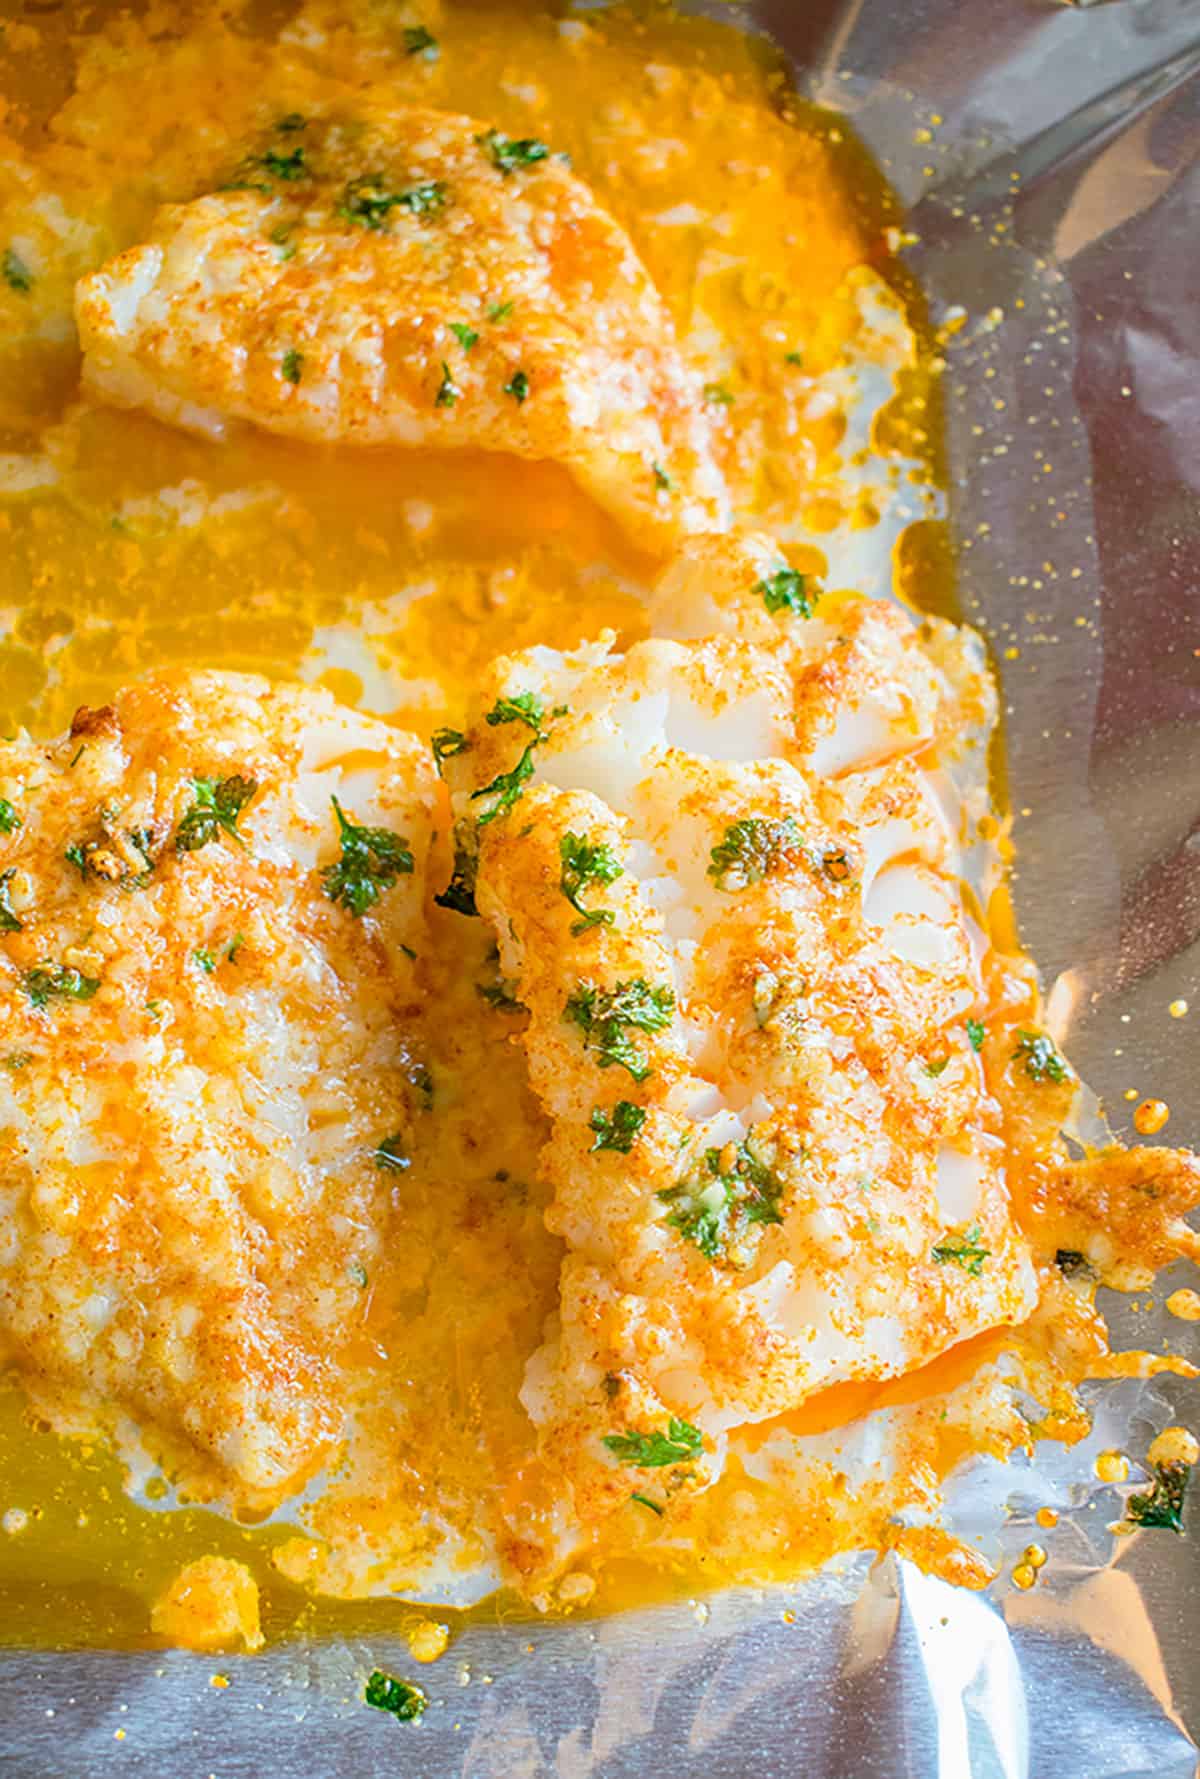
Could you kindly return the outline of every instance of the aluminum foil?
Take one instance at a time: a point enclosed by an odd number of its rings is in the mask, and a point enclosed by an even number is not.
[[[1035,0],[765,0],[741,13],[794,60],[802,88],[848,115],[910,207],[911,261],[948,333],[945,384],[955,530],[966,611],[989,636],[1002,682],[1019,861],[1015,891],[1025,939],[1044,968],[1053,1023],[1124,1137],[1131,1087],[1172,1103],[1171,1141],[1200,1140],[1192,1065],[1200,1006],[1200,358],[1200,9],[1195,0],[1116,0],[1081,8]],[[281,1645],[249,1659],[79,1651],[0,1657],[0,1773],[18,1779],[85,1779],[112,1771],[148,1779],[299,1779],[462,1774],[465,1779],[598,1779],[654,1774],[821,1779],[1186,1779],[1198,1769],[1190,1726],[1200,1728],[1200,1527],[1182,1542],[1164,1531],[1113,1541],[1119,1497],[1088,1481],[1092,1456],[1109,1438],[1133,1451],[1170,1417],[1197,1420],[1200,1392],[1163,1385],[1097,1393],[1097,1429],[1085,1447],[1010,1466],[984,1490],[1005,1577],[983,1596],[953,1589],[897,1561],[849,1560],[798,1588],[725,1594],[601,1621],[475,1626],[422,1679],[432,1703],[419,1725],[403,1725],[361,1703],[370,1669],[414,1670],[401,1639]],[[1105,1304],[1123,1343],[1200,1353],[1196,1327],[1169,1321],[1160,1303],[1174,1280],[1155,1289],[1153,1308]],[[1061,1508],[1038,1588],[1022,1594],[1006,1578],[1038,1504]],[[993,1524],[996,1489],[1010,1505],[1005,1525]]]

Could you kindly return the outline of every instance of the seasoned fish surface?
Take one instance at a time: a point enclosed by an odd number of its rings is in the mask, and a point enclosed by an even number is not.
[[[338,1352],[386,1227],[387,1204],[411,1112],[406,1034],[416,1002],[413,955],[422,948],[424,884],[436,786],[417,740],[338,707],[326,693],[273,687],[255,677],[211,673],[135,686],[103,710],[79,712],[72,734],[45,748],[23,737],[0,744],[0,1339],[17,1367],[103,1417],[110,1405],[154,1426],[185,1473],[205,1473],[240,1499],[270,1501],[300,1482],[334,1451],[342,1431]]]
[[[962,896],[958,832],[929,756],[939,732],[963,727],[951,684],[922,652],[911,623],[893,607],[853,600],[827,623],[795,623],[791,648],[770,650],[727,640],[640,643],[622,657],[599,645],[568,656],[541,648],[498,662],[463,745],[446,760],[458,814],[459,874],[498,937],[502,971],[530,1015],[525,1041],[533,1083],[554,1122],[541,1169],[555,1191],[551,1225],[567,1239],[560,1326],[530,1365],[524,1395],[552,1469],[568,1478],[585,1525],[648,1485],[658,1504],[717,1475],[730,1431],[786,1412],[832,1384],[899,1376],[980,1330],[1022,1320],[1037,1298],[1028,1248],[1010,1213],[999,1109],[989,1094],[967,1023],[982,1001],[977,934]]]
[[[670,318],[627,236],[545,143],[508,137],[468,118],[413,108],[334,121],[289,118],[233,172],[228,187],[161,212],[151,241],[123,252],[77,287],[86,387],[107,401],[147,409],[165,420],[218,434],[231,418],[314,443],[479,448],[561,463],[649,550],[664,549],[685,532],[723,524],[726,498],[711,456],[702,399],[678,354]]]

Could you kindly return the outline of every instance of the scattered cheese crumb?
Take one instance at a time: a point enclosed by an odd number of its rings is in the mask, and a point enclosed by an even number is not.
[[[185,1566],[156,1601],[151,1613],[151,1626],[155,1634],[176,1645],[200,1651],[210,1651],[241,1644],[246,1650],[258,1650],[264,1644],[259,1621],[258,1588],[247,1566],[239,1562],[218,1556],[205,1556]]]

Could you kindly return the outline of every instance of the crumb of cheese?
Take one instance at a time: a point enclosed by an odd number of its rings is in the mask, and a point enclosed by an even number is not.
[[[151,1630],[173,1645],[205,1652],[241,1646],[249,1652],[261,1648],[264,1640],[260,1629],[258,1588],[247,1566],[235,1560],[209,1555],[189,1563],[176,1576],[156,1602],[151,1613]]]

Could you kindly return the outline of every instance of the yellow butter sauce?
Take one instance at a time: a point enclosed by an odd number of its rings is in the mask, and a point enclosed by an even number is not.
[[[321,452],[241,431],[217,446],[136,416],[80,407],[69,298],[74,277],[140,236],[158,205],[218,183],[265,121],[384,82],[394,98],[464,112],[560,148],[634,237],[686,340],[702,339],[713,369],[711,401],[722,463],[744,512],[769,526],[786,514],[820,535],[841,524],[870,528],[879,502],[832,472],[846,416],[809,403],[807,379],[839,364],[858,328],[852,271],[880,272],[905,301],[918,351],[877,429],[876,446],[895,474],[935,484],[938,431],[934,353],[914,292],[890,254],[897,203],[844,122],[798,102],[773,51],[730,26],[651,6],[579,11],[520,0],[449,0],[420,9],[312,2],[305,31],[281,5],[98,5],[84,35],[72,34],[68,9],[9,26],[0,49],[0,235],[35,272],[28,291],[0,285],[0,651],[0,728],[52,733],[136,674],[173,662],[309,676],[424,733],[456,717],[487,658],[541,640],[566,648],[609,627],[630,639],[646,629],[638,588],[651,569],[560,470],[477,455]],[[458,1083],[457,1107],[438,1128],[447,1153],[414,1164],[414,1218],[430,1258],[426,1281],[406,1302],[368,1305],[362,1339],[385,1346],[402,1324],[412,1389],[427,1396],[428,1474],[447,1495],[466,1489],[482,1443],[500,1459],[529,1437],[516,1395],[522,1365],[554,1303],[559,1247],[541,1228],[542,1191],[531,1177],[540,1134],[499,1015],[480,1016],[471,985],[451,980],[460,931],[449,916],[442,930],[446,1038],[434,1068]],[[29,1516],[0,1538],[0,1638],[27,1643],[145,1641],[151,1602],[183,1563],[208,1552],[243,1558],[260,1580],[265,1634],[403,1627],[416,1611],[392,1601],[318,1602],[274,1571],[267,1556],[295,1527],[238,1525],[209,1510],[132,1504],[116,1459],[96,1444],[62,1441],[38,1424],[15,1383],[0,1395],[0,1506]],[[718,1563],[632,1558],[614,1564],[593,1603],[607,1608],[721,1580]],[[952,575],[939,523],[927,515],[900,546],[900,585],[947,610]],[[403,54],[402,25],[421,16],[438,40],[437,60]],[[502,1618],[520,1609],[502,1597],[479,1610]]]

